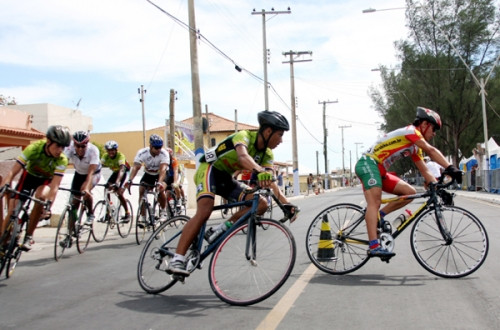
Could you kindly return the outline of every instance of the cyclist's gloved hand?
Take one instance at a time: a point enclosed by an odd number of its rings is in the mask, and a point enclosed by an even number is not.
[[[285,222],[286,220],[290,219],[290,223],[294,222],[295,221],[297,217],[299,212],[300,212],[300,208],[298,206],[291,204],[285,204],[283,205],[284,209],[284,213],[285,217],[281,220],[281,222]]]
[[[257,174],[257,177],[258,181],[271,181],[272,179],[272,174],[271,174],[267,172],[261,172]]]
[[[450,176],[454,179],[455,179],[458,184],[461,184],[462,182],[462,178],[463,172],[461,171],[453,165],[449,165],[445,170],[445,171],[442,173]]]
[[[179,188],[179,184],[177,183],[172,183],[172,187],[175,189]]]

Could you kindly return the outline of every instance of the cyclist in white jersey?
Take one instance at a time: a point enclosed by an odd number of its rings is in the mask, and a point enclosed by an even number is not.
[[[155,134],[150,136],[150,146],[139,150],[134,159],[134,163],[130,173],[129,180],[124,184],[124,189],[128,189],[133,181],[139,170],[144,164],[144,174],[140,181],[151,185],[157,185],[159,190],[158,200],[160,205],[160,220],[166,220],[168,215],[166,208],[166,199],[165,190],[167,185],[165,181],[166,174],[168,170],[168,165],[170,162],[169,153],[163,148],[163,139],[159,136]],[[147,187],[139,186],[139,204]],[[140,221],[145,222],[145,214],[142,214]]]
[[[96,146],[89,142],[90,138],[90,134],[85,131],[78,131],[73,134],[73,139],[71,145],[65,149],[65,154],[70,162],[74,165],[75,171],[71,187],[72,190],[78,190],[82,192],[85,203],[88,209],[86,224],[87,225],[91,226],[94,218],[93,211],[93,200],[91,192],[100,179],[100,175],[101,167],[99,150]],[[77,209],[79,205],[78,200],[73,200],[73,209]]]

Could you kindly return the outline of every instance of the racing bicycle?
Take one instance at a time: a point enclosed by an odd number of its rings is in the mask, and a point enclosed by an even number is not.
[[[413,223],[410,239],[412,253],[420,265],[432,274],[446,278],[460,278],[471,274],[481,267],[488,254],[489,242],[486,230],[480,220],[468,210],[453,205],[453,195],[444,190],[454,182],[443,183],[444,176],[436,183],[430,183],[427,192],[382,199],[382,203],[404,200],[426,199],[415,212],[403,221],[392,232],[392,225],[387,221],[379,221],[379,239],[382,246],[389,251],[394,251],[395,239]],[[327,207],[314,218],[308,229],[306,237],[306,250],[311,261],[318,269],[331,274],[346,274],[361,268],[370,258],[367,254],[368,244],[365,220],[365,209],[356,204],[342,203]],[[382,261],[389,262],[389,258],[382,258]]]
[[[92,226],[85,225],[85,218],[88,213],[88,208],[84,201],[83,194],[80,190],[75,190],[59,187],[59,190],[67,191],[70,192],[69,200],[60,217],[56,233],[54,247],[54,257],[56,261],[59,261],[62,257],[66,249],[71,248],[74,244],[73,239],[75,239],[77,249],[80,254],[84,253],[88,246],[92,233]],[[72,204],[73,201],[78,201],[79,206],[75,209]]]
[[[112,229],[116,227],[119,234],[122,238],[126,238],[129,234],[131,230],[133,222],[133,211],[131,202],[125,198],[129,212],[129,217],[126,216],[125,209],[118,197],[116,189],[110,190],[106,184],[97,184],[100,186],[104,186],[104,199],[96,203],[94,210],[95,220],[93,221],[92,234],[96,242],[102,242],[105,238],[109,229]]]
[[[293,268],[296,257],[296,246],[294,237],[288,228],[281,223],[289,219],[293,222],[299,211],[298,206],[278,204],[284,212],[284,218],[279,221],[258,216],[256,212],[260,196],[266,196],[271,191],[257,187],[246,192],[255,194],[251,200],[215,206],[214,211],[233,207],[250,206],[250,210],[211,243],[205,243],[204,238],[206,223],[202,226],[199,233],[186,254],[187,268],[190,272],[202,268],[204,260],[211,255],[208,272],[210,285],[214,293],[223,301],[232,305],[251,305],[264,300],[272,295],[285,283]],[[137,270],[139,284],[148,293],[155,294],[165,291],[179,281],[184,282],[184,277],[167,273],[168,265],[174,254],[184,226],[190,218],[186,216],[177,216],[165,222],[150,236],[141,253]],[[263,231],[262,226],[268,226],[267,230]]]
[[[36,198],[31,195],[16,191],[7,185],[6,185],[0,189],[0,199],[7,192],[15,194],[16,197],[23,197],[27,199],[23,202],[16,198],[16,203],[8,222],[2,235],[0,238],[0,274],[5,268],[5,275],[7,279],[12,276],[23,251],[20,246],[22,241],[21,238],[25,239],[26,232],[22,234],[28,227],[30,219],[30,210],[31,202],[39,203],[47,207],[49,204],[45,201]]]

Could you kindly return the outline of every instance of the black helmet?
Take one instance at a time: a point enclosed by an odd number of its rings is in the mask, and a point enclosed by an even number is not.
[[[69,146],[71,140],[69,130],[67,127],[59,125],[53,125],[48,128],[46,135],[46,137],[52,141],[62,146]]]
[[[270,127],[274,130],[278,130],[289,131],[289,124],[287,120],[283,115],[278,112],[274,111],[265,110],[258,113],[258,121],[261,128]]]
[[[155,148],[159,148],[163,146],[163,140],[160,136],[156,134],[152,134],[150,137],[150,145]]]
[[[441,128],[442,124],[440,117],[435,111],[425,108],[421,107],[417,107],[416,118],[416,119],[425,120],[429,122],[433,125],[436,130],[438,130]]]
[[[73,138],[74,142],[81,144],[85,144],[89,142],[90,136],[90,134],[86,131],[77,131],[73,134]]]

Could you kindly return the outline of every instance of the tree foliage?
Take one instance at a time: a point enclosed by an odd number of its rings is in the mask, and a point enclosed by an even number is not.
[[[418,2],[407,0],[406,18],[409,35],[408,39],[395,42],[400,65],[396,70],[380,66],[382,81],[381,89],[372,88],[370,92],[375,108],[385,120],[382,129],[390,131],[413,122],[417,105],[437,110],[443,122],[443,127],[432,143],[452,159],[457,165],[461,157],[468,157],[477,143],[484,142],[482,106],[479,83],[481,79],[487,80],[486,89],[486,107],[489,137],[500,131],[500,117],[496,109],[500,109],[500,96],[495,92],[500,86],[499,69],[495,66],[500,53],[500,13],[493,0],[434,0]]]
[[[17,104],[15,98],[10,97],[6,97],[1,94],[0,95],[0,106],[11,105],[15,105]]]

